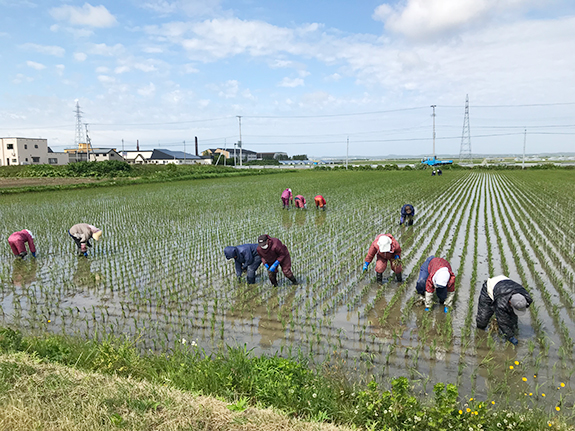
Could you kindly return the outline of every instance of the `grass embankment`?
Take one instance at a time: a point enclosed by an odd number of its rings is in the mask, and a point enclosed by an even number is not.
[[[279,171],[266,169],[254,169],[238,170],[231,167],[204,165],[131,165],[124,162],[110,161],[102,162],[80,162],[62,166],[42,165],[33,165],[0,167],[0,194],[7,194],[56,190],[67,190],[81,188],[89,188],[188,180],[227,177],[259,175],[276,173]],[[32,178],[37,179],[47,178],[46,185],[32,185],[27,180]],[[54,183],[58,179],[62,180],[60,184]],[[18,181],[22,181],[22,186],[18,186]],[[77,179],[73,183],[68,180]],[[11,181],[1,181],[7,178]]]
[[[509,429],[518,430],[574,430],[568,423],[572,418],[525,407],[514,406],[508,410],[486,400],[460,401],[455,385],[436,384],[433,395],[424,401],[412,394],[413,386],[406,378],[393,379],[391,390],[381,391],[374,382],[362,388],[345,381],[344,376],[311,370],[305,361],[263,356],[255,357],[248,351],[230,348],[223,354],[208,356],[196,346],[181,342],[168,354],[139,354],[131,340],[107,339],[99,342],[52,335],[38,336],[25,336],[8,328],[0,329],[0,428],[14,430],[43,429],[186,429],[242,430],[257,429],[316,429],[333,429],[328,423],[374,430],[481,430]],[[255,409],[251,407],[281,409],[281,414]],[[316,422],[316,425],[297,422],[296,418]],[[218,397],[221,401],[204,397],[208,395]]]

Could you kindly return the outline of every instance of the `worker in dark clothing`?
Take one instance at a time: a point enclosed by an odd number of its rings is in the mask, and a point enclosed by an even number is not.
[[[405,204],[401,209],[401,215],[399,224],[402,225],[404,222],[409,226],[413,225],[413,220],[415,213],[414,207],[410,204]]]
[[[262,262],[268,271],[268,275],[271,282],[274,286],[278,286],[277,277],[277,270],[278,266],[281,266],[282,271],[286,277],[296,286],[298,283],[291,270],[291,258],[287,247],[278,239],[265,234],[258,237],[258,243],[257,252],[261,258]]]
[[[518,328],[518,316],[523,316],[532,302],[532,298],[524,287],[505,276],[499,275],[485,281],[481,290],[478,306],[476,321],[478,329],[485,330],[493,314],[495,313],[499,328],[506,337],[508,341],[517,346],[518,341],[515,335]]]
[[[442,258],[431,256],[426,259],[420,268],[419,277],[415,287],[418,294],[424,296],[425,310],[429,311],[433,303],[433,295],[435,292],[439,300],[440,304],[444,305],[444,312],[447,313],[452,305],[454,297],[455,280],[455,276],[448,261]]]
[[[443,175],[442,174],[441,168],[440,170],[438,167],[437,174],[439,176]]]
[[[244,271],[247,271],[247,281],[250,285],[255,283],[255,274],[262,262],[261,258],[257,252],[257,244],[245,244],[243,245],[225,247],[224,252],[225,256],[228,260],[235,259],[235,264],[236,274],[239,282]]]
[[[395,274],[397,282],[402,282],[401,247],[395,238],[390,234],[379,234],[372,243],[365,258],[362,270],[365,272],[367,270],[369,265],[376,256],[376,265],[375,269],[376,275],[376,279],[379,284],[383,283],[383,273],[387,266],[387,262],[390,262],[391,269]]]

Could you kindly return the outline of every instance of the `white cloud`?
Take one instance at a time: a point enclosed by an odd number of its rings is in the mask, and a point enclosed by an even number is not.
[[[19,46],[25,50],[29,50],[44,54],[56,56],[61,57],[65,54],[65,49],[61,47],[57,46],[40,45],[33,43],[26,43]]]
[[[193,73],[197,73],[200,71],[196,68],[195,68],[193,64],[189,63],[184,65],[183,66],[183,72],[187,74]]]
[[[296,78],[292,79],[287,77],[284,77],[282,81],[278,84],[278,86],[283,87],[288,87],[292,88],[305,85],[304,84],[304,80],[300,78]]]
[[[101,66],[96,68],[96,73],[100,74],[104,74],[109,73],[110,69],[109,68],[104,66]]]
[[[62,76],[63,74],[65,69],[65,65],[61,64],[59,64],[55,66],[56,70],[58,74],[58,75]]]
[[[164,49],[160,47],[150,46],[142,48],[142,51],[149,54],[160,54],[164,52]]]
[[[214,84],[208,84],[206,87],[211,90],[217,92],[219,97],[222,97],[226,99],[234,98],[237,96],[239,89],[239,82],[236,80],[229,80],[224,83],[220,85]]]
[[[25,76],[26,75],[21,74],[17,74],[15,78],[14,78],[12,82],[15,84],[19,84],[25,81],[28,82],[32,82],[33,80],[33,78]]]
[[[95,7],[86,2],[82,7],[66,5],[50,9],[50,13],[53,18],[60,21],[68,21],[71,25],[82,26],[86,26],[100,28],[109,27],[117,24],[116,18],[108,11],[106,7],[102,5]]]
[[[130,67],[123,65],[125,66],[119,66],[114,69],[114,72],[117,74],[121,74],[130,71]]]
[[[142,87],[137,90],[137,93],[141,95],[141,96],[148,97],[152,96],[155,94],[156,88],[154,84],[150,82],[149,85]]]
[[[36,70],[42,70],[46,68],[46,66],[40,63],[39,63],[32,61],[27,61],[26,63],[28,67],[32,68]]]
[[[152,72],[157,71],[157,67],[149,62],[144,62],[146,63],[138,63],[134,64],[134,68],[141,71],[148,73],[148,72]]]
[[[384,22],[387,29],[393,32],[415,39],[422,39],[430,37],[439,36],[458,30],[468,25],[475,26],[490,16],[532,2],[531,0],[408,0],[399,3],[394,6],[385,3],[377,7],[372,16],[376,20]]]
[[[165,0],[148,0],[140,3],[140,7],[156,12],[162,15],[166,15],[179,12],[183,12],[190,16],[201,16],[210,15],[220,11],[220,0],[196,0],[192,1],[186,0],[175,0],[171,1]]]
[[[289,60],[285,60],[275,59],[270,65],[271,68],[284,68],[293,67],[294,63],[294,62]]]
[[[84,53],[80,52],[76,52],[75,54],[74,52],[74,59],[79,62],[82,62],[86,60],[87,59],[87,55]]]
[[[107,75],[100,75],[96,78],[102,83],[107,84],[111,84],[115,82],[116,81],[115,78]]]
[[[93,44],[89,50],[90,54],[105,56],[118,56],[124,53],[125,49],[122,44],[118,43],[112,46],[110,46],[104,43],[99,44]]]

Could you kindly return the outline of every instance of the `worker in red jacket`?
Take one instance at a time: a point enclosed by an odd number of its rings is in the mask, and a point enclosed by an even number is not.
[[[261,258],[262,262],[267,270],[269,278],[273,286],[277,286],[277,268],[281,265],[282,273],[296,286],[298,283],[291,270],[291,258],[287,247],[278,239],[265,234],[258,237],[258,243],[257,252]]]
[[[389,260],[392,270],[396,276],[396,280],[401,283],[402,279],[401,248],[395,238],[390,234],[380,234],[375,239],[371,245],[365,259],[363,270],[365,272],[375,256],[377,256],[375,271],[378,284],[383,282],[383,273],[387,267],[387,263]]]
[[[316,207],[316,209],[318,209],[320,208],[324,210],[326,209],[326,202],[325,198],[321,195],[317,195],[314,199]]]
[[[295,207],[301,209],[307,208],[306,205],[306,199],[301,195],[296,195],[295,198]]]
[[[421,266],[418,280],[416,286],[417,293],[425,296],[425,310],[429,311],[432,305],[433,299],[433,294],[436,293],[440,303],[444,305],[444,312],[447,313],[452,305],[454,297],[455,276],[448,261],[442,258],[430,256],[426,260]]]
[[[23,258],[27,255],[26,244],[27,242],[30,249],[30,251],[33,257],[36,257],[36,249],[34,243],[34,238],[32,234],[28,229],[24,229],[24,230],[13,233],[9,236],[8,241],[14,255],[18,257]]]

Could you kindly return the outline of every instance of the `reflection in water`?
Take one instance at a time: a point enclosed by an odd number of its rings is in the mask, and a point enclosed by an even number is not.
[[[327,214],[327,212],[323,210],[320,210],[316,212],[315,222],[316,226],[320,226],[324,224],[326,220]]]
[[[101,278],[100,274],[91,272],[91,263],[90,259],[81,256],[77,259],[78,261],[76,271],[74,274],[73,279],[74,284],[78,287],[87,288],[93,288],[97,286]]]
[[[307,212],[307,210],[303,209],[305,210],[297,210],[295,217],[295,221],[297,225],[302,226],[306,225],[305,224]]]
[[[36,259],[25,260],[19,259],[15,259],[13,264],[12,279],[14,286],[22,288],[26,287],[36,280],[37,267],[37,263]]]
[[[285,228],[289,230],[292,227],[293,223],[293,216],[292,218],[293,211],[289,210],[282,210],[282,224]]]
[[[261,337],[259,345],[263,348],[270,348],[278,340],[284,337],[286,332],[284,328],[289,322],[289,316],[292,309],[293,303],[298,286],[291,286],[289,291],[284,299],[283,304],[280,305],[277,286],[273,288],[272,295],[268,302],[267,307],[260,307],[263,312],[258,323],[258,331]]]

